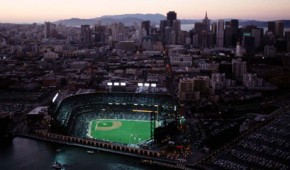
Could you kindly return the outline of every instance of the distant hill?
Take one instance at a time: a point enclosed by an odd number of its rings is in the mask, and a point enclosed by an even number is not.
[[[162,20],[166,19],[166,17],[164,15],[160,14],[156,13],[158,14],[140,14],[136,13],[138,14],[131,14],[115,15],[106,15],[99,18],[96,18],[96,19],[111,18],[118,20],[129,18],[128,19],[132,18],[131,19],[135,18],[139,20],[149,20],[155,23],[159,23],[161,19]]]
[[[264,21],[250,20],[240,20],[239,23],[240,26],[253,25],[257,26],[258,27],[267,27],[268,25],[268,21]],[[284,27],[289,28],[290,28],[290,20],[282,20],[284,23]]]
[[[134,23],[140,23],[140,22],[145,20],[149,20],[154,24],[155,24],[159,25],[160,21],[161,20],[165,20],[166,16],[156,13],[158,14],[140,14],[136,13],[138,14],[132,14],[112,15],[107,15],[99,17],[89,19],[85,19],[75,18],[60,20],[53,23],[59,24],[60,23],[64,25],[71,26],[80,26],[86,24],[90,25],[94,25],[98,23],[104,24],[108,24],[116,22],[121,22],[125,24],[126,25],[131,25]],[[251,25],[255,25],[259,27],[267,27],[267,21],[247,20],[239,20],[239,22],[240,26]],[[196,22],[201,22],[201,19],[180,19],[182,25],[183,24],[193,24]],[[290,28],[290,20],[281,20],[284,21],[285,27]],[[211,23],[216,22],[216,20],[212,20]],[[225,21],[231,20],[229,19],[225,19]]]
[[[98,24],[96,23],[109,24],[115,22],[121,22],[125,24],[126,25],[131,25],[135,22],[139,23],[142,21],[146,20],[150,20],[152,23],[159,24],[160,20],[163,20],[167,18],[164,15],[160,14],[125,14],[121,15],[107,15],[95,18],[89,19],[84,19],[74,18],[62,20],[60,20],[53,23],[58,24],[60,23],[64,25],[71,26],[78,26],[86,24],[91,25]]]

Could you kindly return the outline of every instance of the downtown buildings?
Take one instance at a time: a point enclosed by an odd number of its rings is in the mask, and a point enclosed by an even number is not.
[[[65,95],[80,94],[88,91],[109,92],[156,93],[167,93],[179,102],[181,114],[193,116],[199,112],[204,116],[208,113],[204,111],[215,104],[233,104],[251,100],[260,99],[264,92],[274,91],[278,88],[267,81],[272,81],[283,76],[283,72],[289,68],[281,59],[287,60],[287,55],[283,53],[290,41],[289,32],[285,32],[283,22],[269,22],[269,29],[265,32],[258,27],[250,24],[241,28],[238,19],[211,21],[206,11],[204,20],[195,23],[194,28],[188,32],[181,29],[182,22],[174,11],[169,11],[165,20],[160,20],[160,24],[157,28],[152,21],[146,20],[130,25],[118,22],[107,24],[83,25],[79,27],[73,27],[47,22],[42,25],[33,24],[29,25],[1,25],[1,42],[0,46],[1,52],[1,87],[9,92],[1,93],[1,98],[9,102],[15,100],[28,99],[32,102],[36,102],[53,91],[60,91]],[[217,116],[224,110],[214,109],[210,111]],[[15,95],[9,95],[11,91]],[[193,108],[198,108],[195,112]],[[214,122],[210,125],[218,124]],[[284,58],[280,57],[281,53]]]

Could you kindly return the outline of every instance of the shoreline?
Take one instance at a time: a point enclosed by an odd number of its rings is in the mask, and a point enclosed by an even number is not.
[[[140,163],[143,160],[145,160],[145,162],[153,162],[153,164],[147,164],[147,166],[160,166],[170,168],[185,169],[189,169],[193,168],[193,165],[187,164],[182,164],[182,166],[179,165],[181,165],[180,162],[171,160],[167,160],[165,159],[142,155],[131,153],[104,148],[92,146],[70,142],[60,141],[62,140],[57,140],[49,138],[42,137],[35,135],[31,135],[19,134],[14,137],[26,138],[46,142],[59,144],[87,149],[96,151],[100,151],[115,154],[122,155],[138,159],[140,159]]]

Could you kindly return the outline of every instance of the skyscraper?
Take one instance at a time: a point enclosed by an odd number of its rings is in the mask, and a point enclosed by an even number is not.
[[[285,34],[285,39],[287,43],[287,52],[290,52],[290,31],[286,31]]]
[[[210,20],[208,18],[207,13],[206,11],[205,18],[203,19],[203,23],[206,31],[209,32],[210,30]]]
[[[90,28],[90,25],[81,25],[81,40],[82,44],[87,45],[89,45],[91,42],[92,32]]]
[[[177,32],[181,30],[181,24],[180,20],[174,20],[173,22],[172,29]]]
[[[275,34],[275,22],[273,21],[269,21],[268,24],[268,31],[270,31]]]
[[[105,34],[106,28],[105,26],[97,25],[95,27],[95,42],[99,44],[104,44],[105,42],[106,37]]]
[[[290,31],[286,31],[285,34],[285,40],[288,42],[290,42]]]
[[[214,24],[211,24],[212,35],[213,39],[213,44],[216,44],[217,32],[217,23],[212,23]]]
[[[50,22],[45,22],[44,25],[44,37],[45,39],[49,38],[50,30]]]
[[[173,25],[173,21],[177,19],[177,13],[176,15],[175,11],[169,11],[167,14],[168,26],[172,27]]]
[[[238,30],[239,26],[239,20],[235,19],[232,19],[230,22],[230,26],[235,29]]]
[[[52,32],[56,32],[57,35],[56,29],[56,25],[49,22],[45,22],[44,25],[44,37],[45,39],[52,38]],[[56,37],[55,35],[54,37]]]
[[[232,41],[232,46],[235,46],[237,42],[238,40],[239,42],[239,34],[238,36],[239,32],[239,20],[235,19],[233,19],[230,21],[230,25],[233,31],[233,35],[232,39],[233,43]]]
[[[216,46],[219,47],[224,47],[224,20],[218,20],[217,29],[217,33]]]
[[[165,43],[165,28],[166,28],[168,24],[167,25],[168,21],[166,20],[161,20],[160,23],[159,27],[160,35],[161,42]]]
[[[110,25],[111,30],[112,34],[111,34],[113,42],[114,41],[123,41],[124,39],[124,37],[125,27],[123,23],[114,23]],[[140,38],[142,38],[141,36]]]
[[[179,44],[178,43],[179,36],[178,38],[180,31],[181,33],[181,24],[180,20],[175,20],[173,21],[172,30],[174,33],[172,34],[172,38],[175,38],[175,44]]]
[[[149,20],[145,20],[147,21],[142,21],[141,24],[141,32],[143,35],[142,34],[143,38],[145,36],[150,36],[151,33],[150,22]]]
[[[284,36],[284,25],[283,21],[276,21],[275,24],[275,34],[277,37],[278,38],[283,38]]]
[[[233,28],[231,26],[227,26],[224,31],[224,43],[225,47],[234,47],[233,42],[233,37],[234,33],[233,32]]]
[[[254,46],[256,49],[261,47],[262,45],[263,31],[263,29],[261,28],[255,28],[257,29],[252,29],[252,35],[255,39],[254,42]]]

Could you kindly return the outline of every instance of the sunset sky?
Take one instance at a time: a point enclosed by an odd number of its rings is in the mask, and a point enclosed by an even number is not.
[[[229,18],[246,19],[267,20],[290,19],[290,0],[1,0],[0,11],[0,22],[26,23],[50,21],[55,21],[60,19],[79,18],[92,18],[104,15],[126,14],[139,13],[159,13],[165,15],[169,11],[173,10],[177,12],[177,17],[180,19],[199,19],[204,18],[205,11],[208,11],[208,15],[210,19],[220,19]]]

